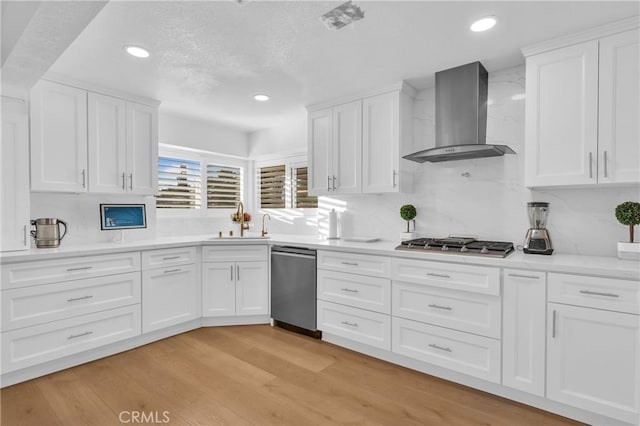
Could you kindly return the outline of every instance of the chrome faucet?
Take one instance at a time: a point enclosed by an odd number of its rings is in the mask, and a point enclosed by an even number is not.
[[[236,217],[237,221],[239,221],[240,225],[240,237],[244,236],[244,206],[242,202],[240,201],[237,208]]]
[[[271,218],[269,214],[264,214],[262,220],[262,227],[261,236],[263,237],[267,235],[268,233],[266,230],[265,223],[265,219],[268,218],[271,220]]]

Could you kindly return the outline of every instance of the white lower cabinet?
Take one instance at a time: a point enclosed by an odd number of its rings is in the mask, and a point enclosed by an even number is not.
[[[324,332],[332,334],[382,349],[391,350],[391,317],[387,315],[324,301],[318,299],[317,310],[318,314],[317,323],[318,328]]]
[[[140,335],[140,305],[132,305],[124,307],[95,313],[58,321],[55,321],[2,333],[2,374],[6,373],[35,365],[136,336]]]
[[[637,315],[552,303],[548,303],[547,360],[547,398],[633,424],[638,422],[640,398],[640,319]]]
[[[545,358],[546,284],[545,273],[523,270],[504,270],[503,303],[503,326],[502,381],[503,385],[539,396],[545,396]]]
[[[500,340],[488,338],[472,334],[395,317],[392,318],[392,348],[393,352],[435,365],[487,380],[496,383],[500,382],[501,359],[500,350]]]
[[[220,262],[202,263],[202,315],[206,317],[222,317],[235,316],[266,315],[270,313],[269,298],[269,288],[268,263],[263,261],[257,262]]]
[[[142,274],[142,328],[145,333],[195,319],[200,317],[200,288],[196,265],[173,266],[145,271]]]

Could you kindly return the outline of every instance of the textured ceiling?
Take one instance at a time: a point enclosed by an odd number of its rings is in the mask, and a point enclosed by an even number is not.
[[[163,110],[220,122],[247,131],[270,127],[281,118],[308,104],[406,79],[418,89],[431,85],[435,71],[480,59],[490,71],[524,62],[518,49],[525,45],[639,14],[639,2],[500,2],[356,1],[365,12],[365,18],[352,26],[336,31],[327,30],[318,17],[342,2],[294,1],[251,1],[241,6],[230,0],[219,1],[127,2],[111,1],[94,19],[52,66],[51,71],[90,82],[161,100]],[[487,14],[496,14],[500,22],[491,32],[473,33],[467,29],[472,21]],[[128,43],[149,48],[152,56],[146,61],[130,57],[121,48]],[[269,93],[273,98],[267,103],[257,103],[250,97],[256,93]]]

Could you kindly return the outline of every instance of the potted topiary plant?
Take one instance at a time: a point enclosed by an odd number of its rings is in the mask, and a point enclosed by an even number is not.
[[[401,240],[407,240],[416,238],[416,233],[410,231],[410,223],[417,215],[416,207],[410,204],[401,206],[400,210],[400,214],[401,218],[407,222],[407,226],[406,231],[401,233]]]
[[[640,225],[640,203],[636,202],[628,201],[618,205],[615,210],[615,216],[620,223],[629,227],[629,242],[618,242],[618,257],[621,259],[640,259],[640,242],[636,243],[634,241],[634,225]]]

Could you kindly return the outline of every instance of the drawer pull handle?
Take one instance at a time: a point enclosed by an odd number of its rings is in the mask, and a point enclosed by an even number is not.
[[[356,323],[352,323],[348,321],[342,321],[341,324],[347,325],[353,327],[358,327],[358,324]]]
[[[176,269],[166,270],[165,269],[164,274],[179,272],[182,270],[179,268]]]
[[[85,296],[79,297],[67,299],[67,302],[71,302],[75,301],[84,300],[88,299],[93,298],[93,295],[87,295]]]
[[[619,296],[618,294],[610,293],[596,292],[588,290],[580,290],[581,295],[582,294],[593,295],[609,297],[613,297],[618,298]]]
[[[342,261],[344,262],[340,262],[344,265],[354,266],[358,266],[358,263],[354,262],[346,262]]]
[[[428,273],[425,275],[441,278],[451,278],[450,275],[442,274],[432,273]]]
[[[447,347],[443,347],[435,344],[429,344],[428,346],[432,348],[451,353],[453,352],[451,348]]]
[[[360,292],[356,289],[344,288],[340,289],[345,292],[356,293]]]
[[[538,279],[540,278],[539,276],[531,275],[512,274],[508,274],[508,276],[518,278]]]
[[[556,338],[556,333],[557,315],[556,310],[553,310],[552,313],[552,338]]]
[[[93,332],[92,331],[88,331],[83,333],[75,335],[71,335],[68,337],[68,341],[69,340],[77,338],[82,337],[93,334]]]
[[[161,260],[165,261],[168,260],[178,259],[182,256],[177,255],[179,256],[175,256],[165,257]]]
[[[82,271],[92,269],[92,266],[87,266],[83,267],[69,268],[65,271],[71,272],[74,271]]]
[[[428,306],[432,308],[440,309],[445,310],[449,310],[449,311],[453,310],[453,308],[449,306],[445,306],[434,304],[429,304]]]

